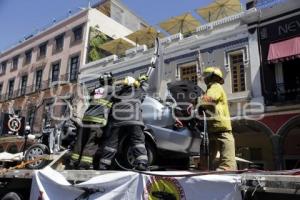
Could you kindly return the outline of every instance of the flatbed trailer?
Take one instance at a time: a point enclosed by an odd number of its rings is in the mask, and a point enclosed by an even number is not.
[[[282,200],[286,199],[293,200],[300,199],[300,177],[295,170],[290,173],[286,172],[285,173],[271,172],[253,173],[253,172],[237,174],[230,174],[233,176],[240,176],[242,184],[241,185],[241,190],[244,199],[267,200]],[[1,175],[0,178],[0,198],[2,199],[8,193],[12,192],[18,194],[21,199],[29,199],[31,187],[32,179],[34,172],[33,170],[14,170]],[[106,174],[120,172],[118,171],[106,171],[84,170],[64,170],[59,172],[71,183],[78,183],[86,181],[96,176],[100,176]],[[187,174],[200,173],[197,171],[182,171],[182,174]]]

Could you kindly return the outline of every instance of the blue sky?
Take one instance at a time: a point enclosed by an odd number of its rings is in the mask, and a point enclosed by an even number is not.
[[[0,50],[1,52],[25,37],[38,30],[51,24],[54,19],[59,19],[67,17],[69,11],[77,10],[81,7],[87,7],[88,3],[88,0],[0,0]],[[150,24],[155,25],[169,18],[189,11],[194,12],[193,16],[197,17],[194,11],[195,9],[208,4],[214,0],[122,0],[125,5]],[[91,0],[92,4],[99,1],[97,0]],[[246,0],[242,0],[243,3]]]

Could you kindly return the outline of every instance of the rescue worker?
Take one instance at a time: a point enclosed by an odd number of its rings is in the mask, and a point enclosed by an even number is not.
[[[134,168],[138,170],[148,170],[148,160],[147,151],[145,145],[145,136],[143,132],[144,125],[142,118],[141,110],[140,106],[145,94],[149,88],[148,82],[151,78],[155,69],[158,65],[159,49],[159,39],[156,37],[155,44],[154,53],[152,57],[146,74],[136,79],[132,77],[126,77],[121,83],[122,85],[115,94],[115,101],[109,117],[109,124],[105,127],[103,137],[96,153],[93,159],[93,163],[94,169],[98,169],[105,170],[110,168],[113,160],[117,152],[119,139],[119,134],[123,134],[127,132],[129,136],[133,153],[135,157]]]
[[[210,169],[214,169],[219,171],[224,170],[236,170],[235,151],[235,145],[234,138],[232,133],[232,129],[230,115],[228,107],[228,103],[226,94],[222,86],[224,83],[223,75],[220,69],[216,67],[207,67],[203,72],[204,81],[207,86],[206,93],[202,96],[201,101],[201,105],[205,110],[207,114],[208,131],[209,139],[209,153],[210,161],[209,159]],[[214,162],[218,151],[220,152],[220,158],[218,162]]]
[[[143,132],[144,124],[142,120],[141,110],[140,105],[143,98],[143,93],[147,88],[147,83],[148,77],[144,76],[141,77],[137,80],[132,77],[127,76],[121,83],[121,86],[118,88],[114,88],[117,90],[114,97],[114,104],[109,117],[108,121],[109,121],[108,125],[104,128],[104,134],[102,138],[97,152],[94,157],[94,169],[106,170],[110,168],[113,160],[118,150],[119,136],[121,134],[129,134],[129,138],[131,143],[132,150],[135,157],[134,168],[138,170],[147,170],[148,166],[148,162],[147,151],[145,145],[145,136]]]
[[[70,164],[69,168],[76,169],[89,169],[92,165],[93,160],[93,156],[97,150],[100,139],[103,133],[103,127],[105,127],[107,123],[108,116],[112,105],[111,98],[112,100],[113,88],[112,84],[113,82],[113,78],[111,73],[105,73],[99,77],[100,87],[95,89],[90,95],[90,104],[87,110],[86,110],[82,119],[82,123],[80,127],[77,127],[77,136],[75,144],[71,154]]]

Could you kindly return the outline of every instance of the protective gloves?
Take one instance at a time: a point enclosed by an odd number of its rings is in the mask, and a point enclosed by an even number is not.
[[[125,77],[124,82],[123,81],[124,85],[131,86],[139,87],[140,86],[140,82],[134,78],[130,76],[126,76],[128,77]]]

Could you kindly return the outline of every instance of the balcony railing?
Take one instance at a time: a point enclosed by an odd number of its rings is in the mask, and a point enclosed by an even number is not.
[[[265,8],[270,7],[276,4],[284,3],[286,0],[254,0],[255,4],[255,7],[260,8]]]
[[[62,85],[63,84],[72,82],[76,82],[78,78],[78,74],[76,73],[72,74],[72,76],[71,77],[69,73],[62,75],[59,77],[59,81],[53,82],[49,79],[41,82],[40,84],[36,84],[28,86],[25,88],[16,90],[9,94],[10,93],[7,93],[0,95],[0,101],[5,101],[19,97],[44,90],[50,88],[54,86]]]
[[[291,84],[286,85],[288,84],[280,83],[282,84],[277,84],[273,91],[268,94],[267,96],[267,100],[269,105],[278,104],[291,104],[297,102],[299,102],[300,104],[300,84],[296,84],[295,86],[291,86]]]
[[[48,80],[48,84],[49,86],[60,85],[71,82],[76,82],[78,79],[78,73],[72,73],[74,74],[67,73],[58,77],[60,78],[56,81]]]

